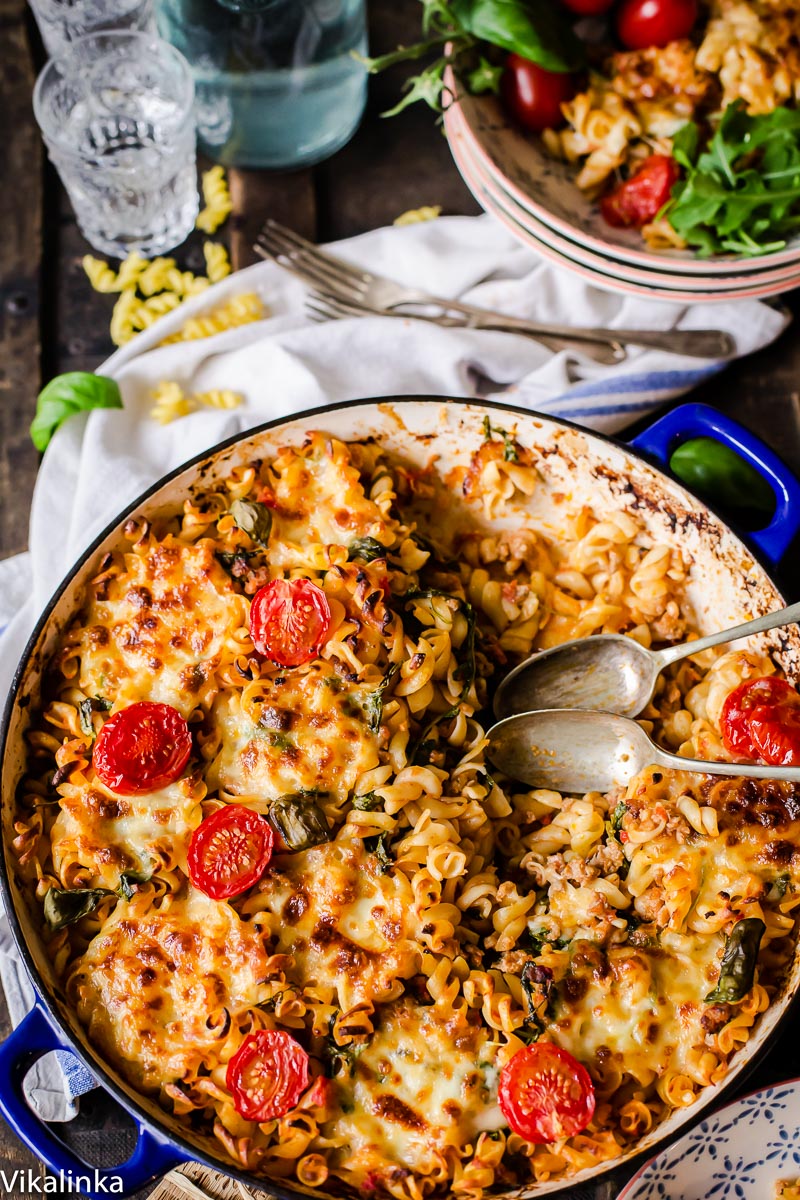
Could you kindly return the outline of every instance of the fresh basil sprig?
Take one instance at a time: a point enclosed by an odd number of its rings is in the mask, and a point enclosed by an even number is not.
[[[780,107],[768,113],[750,116],[741,100],[728,106],[705,149],[701,152],[702,139],[698,125],[690,121],[674,135],[672,154],[686,174],[674,187],[671,199],[662,211],[671,225],[702,258],[723,251],[752,257],[783,249],[789,236],[800,229],[800,110]]]
[[[550,71],[564,73],[579,69],[585,62],[585,47],[573,30],[565,9],[550,0],[422,0],[422,41],[377,57],[360,59],[372,75],[403,62],[433,58],[420,72],[407,80],[403,88],[405,94],[398,104],[382,115],[392,117],[416,101],[422,101],[436,111],[441,111],[444,89],[444,71],[451,64],[471,93],[499,92],[503,63],[482,52],[484,45],[516,53]]]
[[[72,415],[97,408],[123,408],[119,387],[115,380],[105,376],[84,372],[70,372],[55,377],[42,389],[37,399],[37,411],[30,428],[30,436],[36,448],[44,452],[58,427]]]

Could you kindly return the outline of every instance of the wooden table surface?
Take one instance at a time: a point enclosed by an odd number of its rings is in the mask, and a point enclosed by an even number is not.
[[[41,384],[62,371],[95,369],[113,350],[108,331],[112,298],[92,292],[79,264],[87,249],[51,164],[47,163],[31,110],[31,90],[44,56],[24,0],[0,0],[0,109],[5,115],[3,134],[5,212],[0,257],[0,559],[26,548],[30,501],[39,461],[27,433]],[[400,212],[426,204],[441,204],[445,213],[475,214],[480,209],[461,180],[432,114],[419,106],[386,123],[378,115],[395,101],[401,77],[396,74],[372,80],[367,114],[353,141],[333,158],[314,169],[290,174],[230,172],[234,213],[226,228],[234,267],[252,262],[251,240],[268,214],[321,242],[390,223]],[[723,408],[763,438],[800,474],[800,339],[792,326],[775,345],[730,368],[694,393],[695,398]],[[110,1166],[123,1143],[131,1144],[122,1118],[102,1092],[84,1098],[81,1118],[63,1128],[80,1145],[88,1161]],[[378,53],[414,39],[418,30],[418,0],[370,0],[371,51]],[[800,1074],[800,1039],[788,1033],[761,1064],[747,1087]],[[6,1174],[18,1167],[42,1169],[5,1125],[0,1122],[0,1167]],[[200,239],[193,239],[176,254],[182,266],[203,272]],[[800,571],[793,560],[783,573],[788,599],[800,597]],[[613,1196],[622,1180],[611,1180],[584,1195]],[[0,998],[0,1036],[8,1030],[7,1014]],[[783,298],[800,315],[800,292]],[[18,1188],[7,1193],[12,1200],[31,1194]]]

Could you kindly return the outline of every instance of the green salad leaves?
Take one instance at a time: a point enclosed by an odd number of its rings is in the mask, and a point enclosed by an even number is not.
[[[693,121],[683,126],[673,138],[673,156],[686,174],[673,188],[672,199],[663,211],[671,225],[703,257],[724,252],[749,256],[775,252],[785,247],[788,238],[800,228],[800,110],[780,107],[766,114],[749,115],[743,103],[738,102],[726,108],[717,127],[703,151],[703,131]]]
[[[108,377],[86,372],[70,372],[54,377],[38,395],[36,414],[30,428],[30,436],[37,449],[42,452],[47,448],[52,437],[61,424],[74,414],[97,408],[123,408],[119,387],[115,380]]]

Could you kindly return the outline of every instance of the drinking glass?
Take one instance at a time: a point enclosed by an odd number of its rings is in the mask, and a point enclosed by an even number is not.
[[[120,30],[154,31],[152,0],[28,0],[38,27],[47,53],[52,58],[59,57],[70,43],[83,36],[101,31]]]
[[[70,197],[79,226],[93,248],[121,258],[134,249],[149,257],[182,243],[193,227],[198,211],[195,156],[195,136],[192,109],[194,90],[190,66],[176,49],[151,34],[136,32],[105,32],[74,41],[60,60],[47,62],[34,88],[34,111],[51,158]]]
[[[196,88],[196,121],[200,149],[217,161],[228,165],[268,168],[296,168],[310,165],[334,153],[349,140],[361,119],[366,99],[367,71],[354,55],[367,53],[365,0],[154,0],[158,31],[184,54],[193,68]]]

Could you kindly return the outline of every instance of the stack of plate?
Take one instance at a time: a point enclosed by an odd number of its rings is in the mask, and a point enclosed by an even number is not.
[[[800,235],[783,250],[754,258],[723,256],[705,260],[686,250],[649,250],[637,230],[612,228],[603,219],[598,208],[581,193],[575,183],[576,167],[550,158],[537,135],[526,133],[511,123],[497,98],[462,95],[445,111],[445,129],[456,164],[478,202],[507,226],[518,238],[545,258],[563,265],[595,285],[629,294],[686,302],[766,297],[800,286]]]

